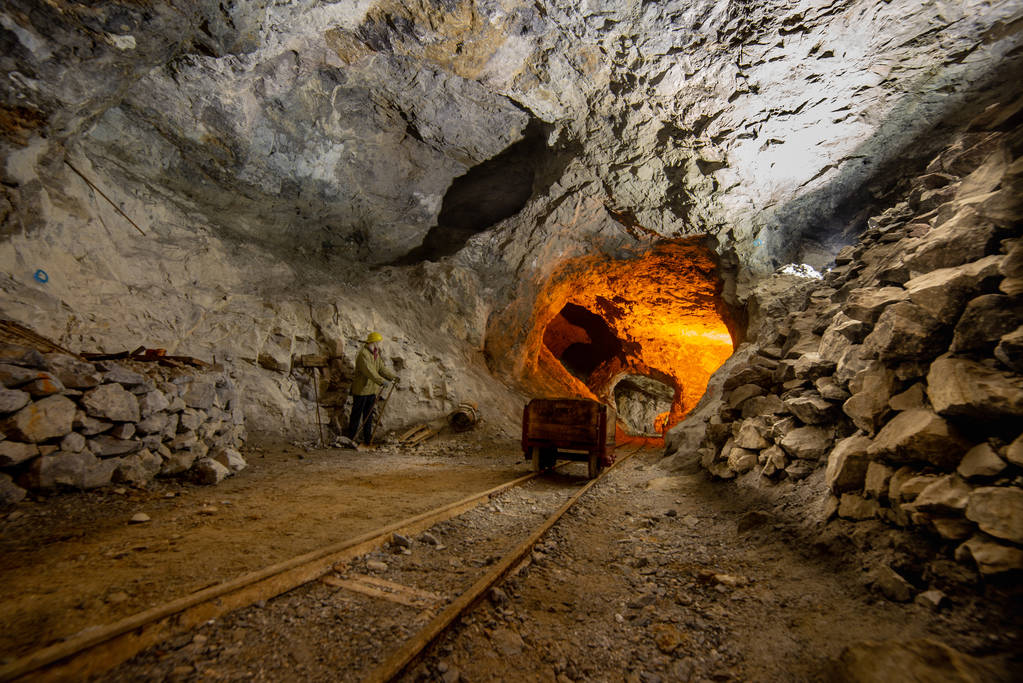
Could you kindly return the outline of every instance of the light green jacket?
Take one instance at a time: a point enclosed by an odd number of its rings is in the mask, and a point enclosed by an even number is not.
[[[384,366],[382,355],[378,352],[376,358],[366,344],[362,346],[357,355],[355,366],[355,372],[350,394],[359,396],[376,394],[386,381],[397,379],[397,375]]]

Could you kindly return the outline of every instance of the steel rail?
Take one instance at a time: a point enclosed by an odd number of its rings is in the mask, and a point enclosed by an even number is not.
[[[492,568],[425,625],[417,634],[407,641],[363,680],[369,683],[385,683],[394,679],[405,671],[433,641],[448,629],[453,622],[471,609],[491,587],[497,583],[530,552],[533,547],[550,529],[589,489],[602,480],[606,473],[622,464],[644,448],[642,444],[633,451],[618,460],[598,477],[589,481],[568,499],[562,506],[531,533],[529,537],[494,564]]]
[[[531,480],[542,473],[534,472],[487,490],[353,538],[339,542],[241,576],[103,626],[89,627],[68,638],[0,666],[0,682],[20,680],[45,681],[77,681],[113,668],[144,649],[224,614],[279,595],[327,574],[338,564],[381,547],[396,533],[416,533],[471,509],[485,499]]]

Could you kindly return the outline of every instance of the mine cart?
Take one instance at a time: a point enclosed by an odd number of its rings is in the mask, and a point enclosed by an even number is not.
[[[526,459],[531,457],[534,470],[538,471],[552,467],[557,458],[588,462],[588,473],[590,478],[595,478],[605,466],[611,465],[614,461],[615,427],[616,415],[614,409],[596,401],[584,399],[533,399],[524,408],[522,427],[522,445]]]

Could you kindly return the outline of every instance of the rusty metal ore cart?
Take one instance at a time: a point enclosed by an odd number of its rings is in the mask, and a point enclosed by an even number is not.
[[[558,458],[588,462],[588,474],[591,479],[599,475],[603,467],[613,465],[614,459],[616,413],[614,409],[602,403],[588,399],[538,398],[530,401],[524,408],[522,427],[522,445],[525,457],[532,460],[533,470],[538,471],[552,467]]]

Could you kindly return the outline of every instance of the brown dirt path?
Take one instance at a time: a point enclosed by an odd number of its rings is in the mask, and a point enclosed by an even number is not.
[[[464,435],[406,452],[386,447],[370,452],[334,449],[308,449],[279,440],[255,439],[244,453],[250,467],[215,487],[201,487],[173,480],[158,480],[146,489],[112,489],[55,495],[47,499],[23,502],[0,517],[0,584],[4,589],[0,608],[0,659],[7,662],[92,626],[103,625],[232,578],[409,517],[497,485],[529,471],[514,440],[493,441],[482,436]],[[131,517],[142,511],[151,521],[132,525]]]

